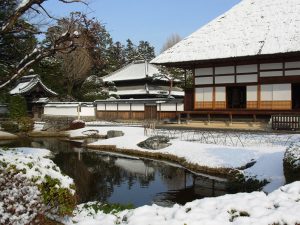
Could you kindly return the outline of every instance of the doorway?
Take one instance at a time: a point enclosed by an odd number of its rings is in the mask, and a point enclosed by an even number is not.
[[[148,120],[156,120],[157,118],[157,106],[155,105],[145,105],[145,119]]]
[[[240,86],[238,87],[228,87],[226,88],[227,104],[227,108],[234,109],[239,109],[246,108],[246,86]]]
[[[300,109],[300,84],[293,84],[292,87],[292,108],[295,109]]]

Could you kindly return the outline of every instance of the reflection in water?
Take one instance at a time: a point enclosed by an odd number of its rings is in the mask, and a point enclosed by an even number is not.
[[[167,206],[176,203],[183,204],[192,200],[209,196],[218,196],[226,193],[226,183],[195,175],[182,168],[167,164],[162,162],[144,159],[135,159],[124,157],[116,156],[101,152],[90,151],[81,147],[81,143],[69,142],[53,138],[34,138],[14,141],[10,143],[0,143],[1,146],[16,147],[26,146],[31,147],[46,148],[52,151],[55,155],[53,161],[61,168],[62,172],[73,178],[77,188],[80,202],[95,201],[129,204],[130,203],[139,206],[154,203]]]

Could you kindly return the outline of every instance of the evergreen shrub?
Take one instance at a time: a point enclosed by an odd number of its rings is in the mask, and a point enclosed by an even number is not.
[[[10,97],[9,108],[9,112],[10,118],[14,119],[18,119],[22,117],[26,117],[27,115],[27,104],[25,98],[19,95],[15,95]]]

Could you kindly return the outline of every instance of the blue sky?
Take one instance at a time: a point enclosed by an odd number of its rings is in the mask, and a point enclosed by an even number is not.
[[[137,44],[139,40],[147,40],[153,45],[158,53],[166,40],[172,33],[178,33],[182,38],[187,36],[216,17],[229,9],[241,0],[89,0],[89,7],[79,3],[69,4],[62,4],[57,1],[50,0],[46,2],[45,6],[53,15],[60,16],[68,15],[72,11],[82,11],[89,14],[90,17],[94,17],[104,24],[112,36],[115,41],[119,41],[125,43],[126,39],[130,38],[133,42]]]

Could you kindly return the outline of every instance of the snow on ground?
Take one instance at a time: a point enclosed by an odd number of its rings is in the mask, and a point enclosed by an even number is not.
[[[95,212],[92,208],[88,209],[84,208],[83,205],[79,205],[74,217],[68,219],[63,222],[66,224],[71,225],[75,224],[80,225],[103,225],[119,224],[134,225],[140,224],[155,225],[194,225],[198,224],[205,225],[235,224],[240,225],[258,225],[281,224],[294,225],[300,223],[300,182],[294,182],[294,183],[284,186],[267,195],[263,192],[241,193],[213,198],[206,198],[188,203],[184,206],[176,205],[170,208],[155,205],[149,206],[144,206],[131,210],[127,210],[114,214],[105,214],[102,212]]]
[[[101,139],[96,142],[89,144],[89,146],[110,145],[115,145],[120,149],[129,149],[138,151],[162,153],[169,154],[184,158],[187,162],[213,168],[239,168],[254,160],[257,161],[255,165],[245,170],[244,174],[249,177],[254,177],[260,180],[267,179],[270,183],[264,187],[264,191],[270,192],[283,185],[285,182],[282,165],[283,156],[287,146],[293,141],[296,142],[300,140],[300,135],[283,135],[269,134],[265,135],[264,139],[260,138],[258,139],[256,134],[251,138],[248,134],[247,138],[243,138],[249,143],[248,147],[237,146],[229,146],[210,144],[205,144],[197,142],[183,141],[177,138],[171,140],[172,145],[166,148],[159,150],[148,150],[140,148],[137,144],[148,138],[144,134],[144,128],[140,127],[127,127],[106,126],[102,127],[87,127],[82,129],[70,131],[68,132],[71,138],[82,136],[82,133],[90,129],[97,130],[100,135],[105,135],[108,130],[120,130],[124,132],[125,136],[108,139]],[[273,140],[277,140],[277,142],[269,142],[266,140]],[[257,145],[254,144],[257,139]],[[247,146],[247,142],[243,144]]]

